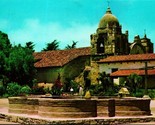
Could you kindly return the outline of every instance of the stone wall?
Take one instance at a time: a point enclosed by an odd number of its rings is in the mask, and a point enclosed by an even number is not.
[[[9,112],[12,113],[23,114],[36,115],[38,114],[38,110],[39,104],[38,98],[34,98],[18,97],[11,97],[7,98],[9,99]]]
[[[56,118],[77,118],[92,117],[96,117],[96,101],[94,100],[85,100],[87,101],[76,99],[72,99],[68,100],[64,99],[39,99],[39,110],[38,115],[45,117]]]
[[[9,97],[9,111],[10,113],[23,114],[33,114],[45,117],[56,118],[76,118],[97,117],[104,117],[125,116],[147,116],[151,115],[150,106],[150,99],[138,98],[131,98],[111,99],[88,99],[90,100],[82,99],[58,99],[40,98],[36,98],[16,97]]]
[[[147,115],[146,116],[151,114],[150,107],[150,101],[151,100],[142,98],[138,98],[136,99],[115,99],[115,116],[143,116]]]

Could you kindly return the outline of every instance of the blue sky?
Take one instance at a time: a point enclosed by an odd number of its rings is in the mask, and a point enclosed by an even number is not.
[[[107,0],[0,0],[0,30],[8,34],[10,40],[13,45],[20,43],[23,45],[27,42],[30,41],[34,42],[36,51],[40,51],[47,46],[46,44],[56,39],[60,42],[60,48],[63,49],[68,44],[72,45],[72,40],[78,41],[77,47],[81,47],[90,46],[90,34],[95,33],[98,26],[100,20],[105,13],[107,9],[108,5]],[[119,21],[122,26],[122,30],[123,34],[127,29],[129,32],[129,42],[132,42],[135,35],[140,35],[141,39],[144,35],[144,29],[146,29],[146,33],[153,43],[155,40],[155,0],[109,0],[111,9],[113,14],[117,17]]]

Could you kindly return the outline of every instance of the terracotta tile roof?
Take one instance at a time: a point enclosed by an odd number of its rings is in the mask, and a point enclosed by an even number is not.
[[[65,50],[60,50],[48,51],[40,52],[36,52],[33,54],[35,59],[38,61],[35,63],[35,67],[39,68],[46,67],[55,67],[62,66],[66,64],[76,58],[81,56],[85,56],[90,55],[90,47],[86,47],[84,48],[80,48]]]
[[[145,75],[145,70],[131,69],[126,70],[128,69],[121,69],[123,70],[119,70],[110,74],[110,76],[114,76],[112,77],[117,76],[117,77],[124,76],[128,76],[133,73],[137,74],[138,75]],[[148,71],[148,75],[155,75],[155,69],[149,69]]]
[[[118,62],[122,62],[137,61],[142,61],[151,60],[155,60],[155,54],[153,53],[149,54],[142,54],[128,55],[122,55],[114,56],[110,56],[104,59],[102,59],[99,61],[97,62],[100,63],[109,63]]]

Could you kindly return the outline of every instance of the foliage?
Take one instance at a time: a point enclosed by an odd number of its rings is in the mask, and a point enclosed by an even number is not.
[[[16,82],[22,85],[28,84],[31,85],[31,83],[35,74],[36,71],[34,67],[34,62],[35,62],[33,54],[34,50],[33,49],[34,46],[32,42],[27,42],[25,47],[23,47],[19,44],[18,46],[12,46],[8,38],[8,35],[0,31],[0,67],[0,79],[2,79],[4,87],[5,86],[7,86],[7,83],[12,82]]]
[[[45,94],[44,87],[33,86],[32,89],[32,94],[38,95],[39,94]]]
[[[9,96],[9,94],[8,93],[4,93],[2,97],[4,98],[8,98]]]
[[[58,95],[58,96],[62,94],[63,90],[62,88],[59,88],[55,86],[53,86],[52,89],[51,94],[54,95]]]
[[[51,92],[52,91],[48,88],[43,88],[43,89],[46,95],[47,94]]]
[[[3,79],[5,77],[6,69],[6,64],[7,60],[6,60],[8,57],[12,46],[8,38],[8,35],[0,31],[0,79]]]
[[[31,88],[27,85],[26,85],[22,87],[21,88],[20,93],[22,94],[26,94],[27,95],[31,93],[32,92]]]
[[[102,96],[114,96],[119,92],[117,91],[121,88],[117,85],[113,84],[111,79],[110,79],[109,75],[104,72],[102,73],[100,73],[98,78],[99,84],[93,85],[92,84],[89,88],[91,95]]]
[[[142,89],[137,89],[137,91],[133,93],[131,93],[131,96],[138,97],[142,98],[144,95],[144,91],[146,90]],[[148,94],[151,99],[154,99],[155,97],[155,90],[153,89],[148,89]]]
[[[34,46],[33,42],[29,41],[30,42],[27,42],[25,47],[28,48],[34,52],[34,48],[35,44]]]
[[[10,83],[7,85],[7,89],[6,90],[9,96],[16,96],[20,94],[21,86],[19,84],[14,82],[15,83]]]
[[[79,84],[72,80],[70,82],[70,88],[74,88],[73,89],[75,93],[78,92],[79,88]]]
[[[114,85],[108,88],[107,87],[107,91],[104,91],[104,86],[102,84],[98,84],[96,85],[91,85],[89,90],[90,90],[91,95],[102,96],[114,96],[118,93],[119,87],[118,85]]]
[[[68,45],[64,48],[67,49],[71,49],[76,48],[76,46],[77,42],[73,41],[72,40],[72,45]]]
[[[0,96],[3,96],[5,93],[5,87],[2,85],[0,85]]]
[[[153,99],[155,98],[155,90],[153,89],[149,89],[148,92],[149,97]]]
[[[103,87],[103,91],[106,92],[108,91],[108,88],[113,87],[113,84],[109,76],[109,75],[104,72],[100,73],[99,74],[99,78],[98,79],[101,83],[101,84]]]
[[[137,91],[135,92],[131,92],[131,94],[130,92],[131,96],[136,97],[140,97],[140,98],[144,96],[144,90],[142,89],[137,89]]]
[[[127,80],[125,84],[125,85],[129,87],[129,91],[134,93],[138,90],[137,89],[141,87],[142,77],[138,75],[133,73],[134,74],[130,74],[127,78]]]
[[[93,95],[100,95],[101,93],[102,91],[103,93],[103,86],[100,84],[96,84],[98,85],[91,85],[89,89],[92,96]]]
[[[0,51],[4,51],[3,52],[6,56],[7,57],[8,57],[10,50],[10,49],[12,46],[8,38],[8,35],[0,31]]]
[[[34,76],[36,72],[36,70],[34,66],[34,61],[35,63],[34,59],[33,52],[31,49],[23,47],[19,44],[19,45],[12,48],[8,59],[7,60],[7,71],[6,75],[9,79],[12,83],[12,81],[15,82],[19,83],[20,85],[24,85],[29,84],[27,85],[32,85],[32,83]]]
[[[43,51],[56,50],[60,49],[59,48],[59,42],[56,40],[52,41],[51,43],[47,43],[46,49],[45,47],[43,50]]]

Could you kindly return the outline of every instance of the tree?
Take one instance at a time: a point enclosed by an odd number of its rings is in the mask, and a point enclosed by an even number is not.
[[[46,49],[45,47],[42,51],[57,50],[59,50],[59,42],[56,40],[55,40],[52,42],[47,44]]]
[[[36,72],[36,70],[34,66],[34,62],[35,62],[33,54],[33,48],[34,46],[32,42],[28,42],[25,47],[22,47],[20,43],[18,46],[12,46],[9,39],[8,40],[8,35],[0,31],[0,79],[4,80],[3,81],[3,83],[6,87],[8,82],[16,82],[22,85],[27,84],[31,85],[33,79]]]
[[[71,49],[76,48],[76,45],[78,41],[74,42],[76,41],[72,41],[72,45],[68,45],[64,48],[67,49]]]
[[[35,44],[34,46],[33,42],[29,41],[30,42],[26,42],[26,46],[24,47],[31,49],[34,53],[34,48]]]
[[[8,40],[8,35],[0,31],[0,79],[4,80],[3,81],[3,84],[5,84],[6,78],[5,74],[6,72],[6,64],[7,60],[6,59],[8,58],[10,51],[12,47],[12,46],[9,39]]]
[[[139,89],[140,86],[142,81],[142,77],[134,73],[132,74],[130,74],[127,78],[126,86],[127,85],[129,87],[130,91],[135,93],[138,87]]]
[[[7,57],[8,57],[10,49],[12,46],[9,39],[8,40],[8,35],[0,31],[0,51],[4,51],[3,52],[6,56]]]
[[[35,72],[36,74],[36,70],[34,66],[35,59],[34,61],[33,51],[30,49],[26,47],[23,47],[19,44],[18,46],[14,46],[11,50],[9,57],[7,59],[7,71],[6,75],[9,79],[10,82],[16,82],[20,84],[21,85],[25,85],[27,84],[31,86],[32,85],[32,81],[34,78]]]

